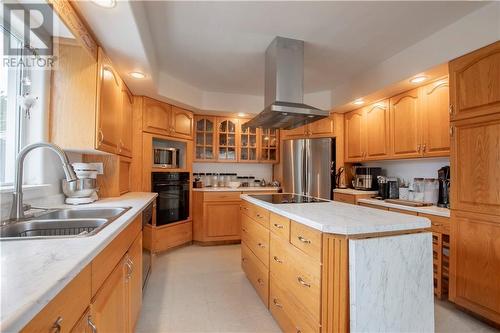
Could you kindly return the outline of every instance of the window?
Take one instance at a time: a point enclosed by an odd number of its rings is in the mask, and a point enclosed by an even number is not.
[[[0,67],[0,173],[0,186],[5,186],[12,185],[14,180],[14,175],[15,159],[17,154],[23,146],[36,140],[39,141],[41,137],[33,137],[29,130],[31,115],[31,109],[22,106],[28,105],[29,98],[34,98],[32,92],[34,91],[43,91],[45,82],[36,78],[41,75],[45,76],[45,71],[31,70],[27,67],[22,66],[10,67],[4,66],[3,63]],[[20,59],[24,55],[32,55],[32,51],[23,47],[22,41],[13,33],[2,27],[2,38],[0,41],[1,54],[4,55],[3,44],[3,38],[10,38],[12,45],[16,45],[17,50],[21,50],[16,57]]]

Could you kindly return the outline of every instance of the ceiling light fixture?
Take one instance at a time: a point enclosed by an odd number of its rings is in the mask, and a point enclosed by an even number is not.
[[[135,71],[133,72],[131,72],[128,74],[134,78],[138,79],[142,79],[145,78],[145,74],[141,72]]]
[[[238,113],[238,116],[241,117],[245,117],[246,115],[246,113],[240,113],[242,112]]]
[[[422,82],[428,79],[427,78],[427,77],[423,75],[419,75],[421,76],[417,76],[411,79],[410,80],[411,83],[417,84]]]
[[[354,100],[353,104],[357,105],[361,105],[364,104],[364,100],[360,98],[359,98],[355,100]]]
[[[106,8],[112,8],[116,6],[116,0],[92,0],[93,3],[101,7]]]

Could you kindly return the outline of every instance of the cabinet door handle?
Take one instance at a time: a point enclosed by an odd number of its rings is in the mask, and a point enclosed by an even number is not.
[[[427,147],[425,142],[422,147],[422,151],[423,153],[427,151],[426,150]]]
[[[257,243],[258,246],[262,248],[265,248],[265,244],[264,246],[263,244],[259,242],[260,243]]]
[[[452,104],[450,104],[449,107],[449,115],[453,116],[454,114],[454,108]]]
[[[454,129],[455,127],[454,126],[450,126],[450,137],[453,137],[454,135]]]
[[[102,129],[99,129],[99,133],[98,144],[101,145],[104,140],[104,135]]]
[[[274,298],[273,301],[273,303],[276,307],[283,308],[283,305],[278,302],[278,299]]]
[[[277,262],[281,264],[282,263],[284,262],[281,260],[276,256],[274,256],[273,259]]]
[[[257,281],[260,285],[263,285],[264,281],[260,278],[258,278]]]
[[[97,329],[96,325],[94,324],[90,315],[89,315],[87,319],[87,322],[92,331],[92,333],[96,333],[98,332]]]
[[[63,319],[63,317],[59,316],[54,323],[52,327],[54,333],[60,333],[62,328],[61,326]]]
[[[297,276],[297,281],[302,285],[306,287],[309,287],[310,289],[311,285],[310,284],[306,283],[304,279],[303,278],[299,276],[298,278]]]
[[[299,238],[297,239],[303,243],[310,244],[311,242],[311,241],[301,236],[296,237]]]
[[[417,152],[420,153],[421,151],[421,146],[419,143],[417,146]]]
[[[285,227],[283,225],[274,223],[273,225],[277,228],[279,229],[283,229]]]
[[[241,259],[244,264],[248,259],[244,257]]]

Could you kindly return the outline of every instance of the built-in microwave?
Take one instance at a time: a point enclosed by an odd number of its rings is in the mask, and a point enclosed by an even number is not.
[[[153,148],[153,167],[168,168],[179,168],[179,148]]]

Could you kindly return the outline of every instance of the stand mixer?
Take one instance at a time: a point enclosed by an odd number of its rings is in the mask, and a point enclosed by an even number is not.
[[[87,204],[98,200],[98,194],[97,196],[98,189],[96,180],[98,172],[97,168],[91,163],[73,163],[72,165],[76,175],[79,178],[75,181],[69,182],[63,179],[62,184],[63,191],[66,196],[65,203],[73,205]]]

